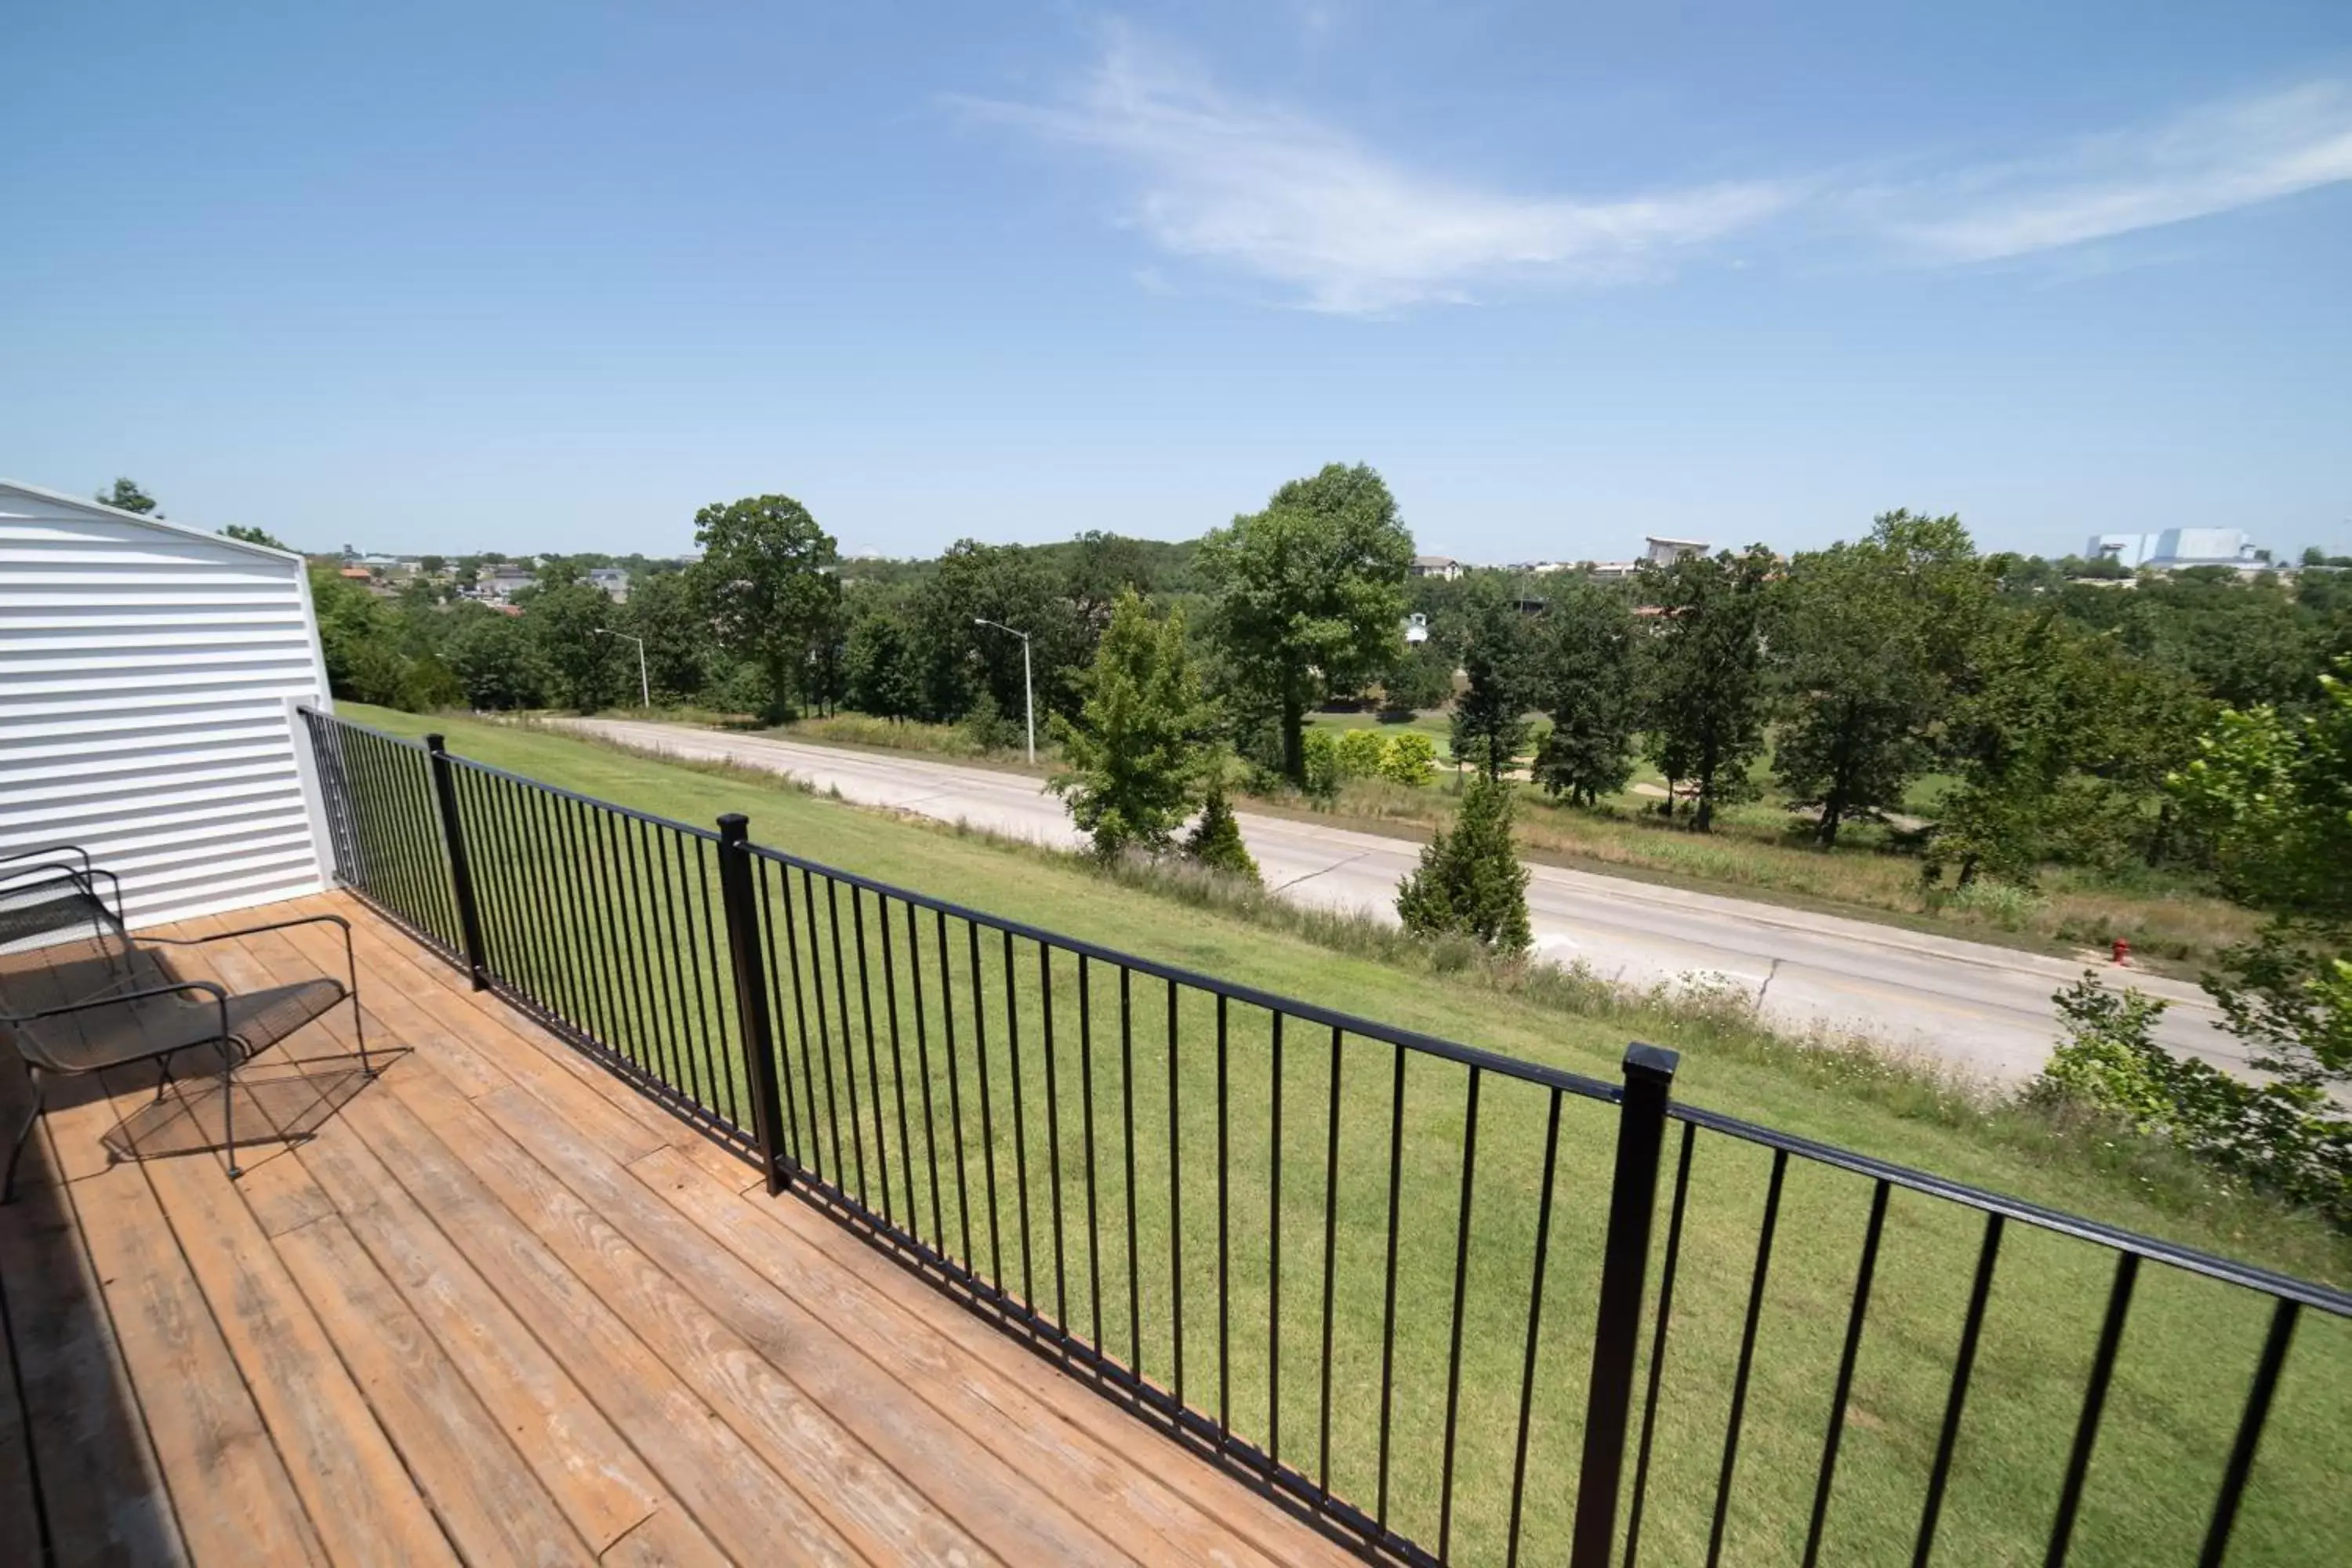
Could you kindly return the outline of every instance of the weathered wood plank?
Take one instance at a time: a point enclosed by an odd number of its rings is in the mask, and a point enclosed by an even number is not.
[[[503,1299],[496,1279],[476,1270],[352,1129],[345,1127],[302,1150],[302,1160],[334,1200],[341,1217],[493,1415],[593,1550],[604,1551],[655,1510],[676,1506],[650,1469]]]
[[[1162,1479],[1163,1470],[1197,1462],[1130,1417],[1120,1416],[1116,1445],[1069,1421],[1038,1391],[1040,1364],[1015,1345],[999,1344],[992,1356],[973,1355],[898,1300],[911,1289],[932,1295],[902,1276],[887,1294],[840,1264],[819,1241],[863,1247],[845,1232],[808,1238],[782,1225],[772,1211],[799,1203],[727,1192],[708,1182],[667,1150],[636,1161],[630,1171],[697,1227],[688,1246],[715,1242],[758,1273],[774,1291],[820,1322],[857,1325],[854,1344],[858,1352],[1017,1473],[1036,1478],[1061,1500],[1131,1551],[1186,1562],[1265,1564],[1276,1561],[1235,1531],[1226,1513],[1259,1503],[1220,1476],[1191,1500]],[[1279,1519],[1280,1560],[1353,1561],[1337,1548]]]
[[[988,1555],[829,1415],[709,1312],[507,1134],[502,1122],[510,1113],[547,1119],[545,1108],[517,1089],[483,1100],[502,1108],[496,1116],[471,1103],[436,1108],[412,1097],[410,1106],[452,1133],[451,1147],[513,1214],[632,1325],[661,1359],[775,1467],[860,1552],[879,1560],[982,1560]],[[404,1099],[427,1080],[416,1079],[400,1086]],[[471,1121],[460,1135],[444,1115]]]
[[[322,1548],[214,1315],[182,1255],[143,1173],[127,1164],[76,1184],[73,1194],[94,1265],[105,1286],[118,1337],[191,1558],[196,1562],[324,1563]]]
[[[127,1371],[120,1359],[109,1315],[80,1238],[68,1187],[45,1183],[0,1210],[0,1281],[22,1380],[28,1436],[57,1562],[63,1564],[183,1562],[183,1548],[166,1491],[150,1452]]]
[[[1047,1489],[1048,1472],[1025,1472],[994,1459],[971,1434],[950,1422],[795,1299],[782,1293],[623,1170],[583,1152],[543,1106],[504,1093],[482,1102],[506,1131],[567,1185],[594,1215],[750,1345],[808,1399],[827,1412],[932,1503],[1008,1562],[1107,1560],[1126,1556],[1124,1543],[1100,1533]],[[887,1333],[886,1326],[851,1320],[848,1332],[860,1342]],[[688,1178],[726,1202],[738,1195],[695,1174]]]
[[[502,1198],[450,1149],[496,1133],[456,1089],[430,1073],[398,1073],[381,1081],[415,1093],[417,1110],[401,1094],[361,1096],[345,1112],[352,1127],[435,1220],[448,1239],[535,1331],[543,1344],[634,1446],[662,1482],[729,1555],[746,1562],[766,1558],[786,1541],[809,1563],[851,1565],[858,1557],[795,1490],[640,1340],[628,1323],[509,1211]]]
[[[278,1237],[277,1252],[341,1352],[343,1362],[459,1554],[467,1561],[548,1564],[593,1563],[593,1554],[464,1379],[338,1216],[331,1216]]]
[[[210,1159],[164,1158],[142,1163],[247,1380],[329,1555],[337,1563],[395,1564],[456,1561],[449,1546],[361,1393],[342,1367],[323,1329],[220,1168]]]
[[[730,1562],[686,1514],[671,1507],[654,1512],[607,1550],[600,1560],[608,1568],[715,1568]],[[778,1550],[773,1556],[788,1555]]]

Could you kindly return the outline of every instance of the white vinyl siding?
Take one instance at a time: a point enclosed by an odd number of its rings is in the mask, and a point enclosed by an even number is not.
[[[323,885],[321,860],[298,770],[288,700],[325,706],[327,689],[301,560],[0,481],[0,853],[64,841],[87,846],[96,862],[121,877],[126,914],[133,925],[156,923],[312,893]]]

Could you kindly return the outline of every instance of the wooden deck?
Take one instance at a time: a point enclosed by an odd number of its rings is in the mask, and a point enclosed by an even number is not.
[[[166,932],[190,936],[331,909],[355,923],[369,1047],[385,1053],[379,1079],[357,1074],[347,1006],[247,1064],[236,1104],[240,1137],[277,1126],[300,1135],[240,1150],[245,1176],[232,1184],[217,1149],[218,1081],[186,1081],[157,1099],[151,1068],[59,1084],[0,1230],[0,1563],[569,1562],[1351,1563],[1358,1559],[984,1323],[795,1198],[769,1199],[751,1170],[341,896],[259,909]],[[331,926],[222,942],[181,961],[178,972],[254,986],[341,967]],[[0,961],[11,1001],[57,979],[57,967],[25,954]],[[12,1053],[0,1067],[0,1137],[15,1131],[26,1099]]]

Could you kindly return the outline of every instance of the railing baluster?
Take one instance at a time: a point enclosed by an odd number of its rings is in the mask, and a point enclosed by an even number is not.
[[[1168,1099],[1171,1206],[1170,1210],[1171,1272],[1172,1288],[1171,1329],[1174,1400],[1181,1410],[1184,1404],[1184,1365],[1182,1238],[1181,1158],[1181,1106],[1179,1079],[1178,989],[1172,978],[1167,987],[1167,1022]]]
[[[1786,1150],[1775,1150],[1759,1237],[1710,1531],[1706,1563],[1712,1568],[1720,1561],[1727,1529],[1731,1485],[1734,1478],[1753,1362],[1754,1348],[1764,1300],[1788,1158]]]
[[[2047,1568],[2062,1568],[2070,1550],[2072,1534],[2103,1414],[2105,1402],[2135,1289],[2139,1258],[2136,1252],[2118,1253],[2116,1272],[2063,1488],[2046,1559]],[[1878,1188],[1883,1194],[1886,1185],[1882,1181]]]
[[[911,1138],[905,1089],[906,1071],[895,984],[895,958],[892,946],[887,899],[877,894],[877,922],[880,942],[885,981],[887,1018],[892,1047],[894,1093],[897,1115],[903,1194],[908,1215],[907,1229],[920,1242],[920,1222],[911,1163]]]
[[[836,1080],[833,1059],[832,1033],[826,1002],[820,929],[814,895],[814,875],[804,867],[802,873],[804,916],[811,941],[808,944],[810,981],[817,1023],[816,1039],[824,1091],[826,1130],[832,1154],[831,1185],[845,1197],[849,1196],[848,1168],[843,1153],[841,1140],[840,1088]]]
[[[1058,1073],[1052,996],[1050,949],[1043,942],[1037,944],[1040,988],[1041,1039],[1045,1090],[1045,1110],[1048,1152],[1048,1189],[1054,1261],[1056,1323],[1066,1328],[1068,1321],[1066,1294],[1065,1247],[1060,1167],[1058,1093]]]
[[[809,1133],[803,1163],[815,1171],[818,1179],[839,1188],[837,1166],[829,1173],[824,1162],[824,1134],[818,1121],[820,1102],[816,1089],[814,1058],[818,1048],[809,1033],[798,930],[801,923],[793,910],[791,866],[783,867],[779,876],[787,957],[792,981],[794,1033],[797,1038]],[[814,932],[811,927],[811,953],[814,960]]]
[[[939,1171],[940,1157],[933,1093],[933,1068],[928,1043],[928,1023],[922,984],[922,948],[916,905],[909,900],[905,905],[907,916],[907,945],[920,1081],[920,1096],[928,1165],[928,1187],[932,1205],[932,1221],[936,1247],[943,1255],[949,1248]]]
[[[853,940],[856,953],[860,988],[859,1005],[866,1044],[877,1173],[881,1190],[881,1211],[886,1224],[896,1224],[888,1178],[888,1159],[884,1121],[883,1092],[879,1077],[877,1047],[873,1021],[862,890],[854,885],[850,888],[853,919]]]
[[[938,910],[936,917],[943,1028],[943,1047],[947,1060],[950,1098],[950,1118],[959,1207],[959,1228],[961,1261],[977,1275],[978,1262],[970,1226],[968,1169],[955,1039],[952,978],[946,913]]]
[[[1214,1063],[1216,1103],[1218,1294],[1217,1326],[1218,1363],[1217,1423],[1221,1450],[1230,1439],[1230,1348],[1229,1327],[1231,1282],[1229,1238],[1228,998],[1220,993],[1215,999],[1215,1044]]]
[[[1890,1191],[1890,1185],[1883,1180],[1874,1184],[1871,1208],[1856,1277],[1815,1491],[1803,1561],[1805,1568],[1813,1568],[1818,1561],[1835,1471]]]
[[[1389,1164],[1388,1212],[1378,1448],[1378,1479],[1375,1521],[1383,1534],[1387,1533],[1389,1514],[1391,1436],[1396,1320],[1395,1313],[1401,1202],[1402,1163],[1406,1057],[1402,1045],[1392,1043],[1393,1072]]]
[[[1102,1348],[1102,1313],[1097,1176],[1097,1144],[1090,994],[1090,974],[1087,954],[1076,954],[1080,1031],[1082,1111],[1084,1129],[1083,1152],[1086,1187],[1087,1265],[1089,1289],[1089,1339],[1097,1349]]]
[[[2003,1217],[1996,1213],[1989,1217],[1965,1322],[1914,1556],[1914,1568],[1924,1568],[1928,1562],[1956,1447],[2004,1226]]]
[[[1268,1465],[1280,1468],[1280,1401],[1281,1196],[1284,1015],[1278,1009],[1273,1013],[1270,1048],[1270,1110],[1268,1224],[1267,1436],[1265,1447]]]
[[[1119,969],[1119,1002],[1125,1199],[1127,1271],[1130,1368],[1140,1380],[1145,1371],[1140,1335],[1139,1258],[1138,1215],[1139,1188],[1136,1165],[1137,1144],[1134,1098],[1135,1071],[1134,1067],[1131,994],[1132,970],[1122,964]]]
[[[1327,1495],[1329,1490],[1330,1423],[1335,1304],[1337,1208],[1339,1169],[1342,1068],[1342,1031],[1335,1026],[1330,1032],[1327,1157],[1324,1195],[1325,1212],[1322,1281],[1323,1289],[1317,1488]]]
[[[1024,1079],[1020,1050],[1019,1007],[1016,994],[1013,933],[1008,928],[1001,933],[1005,1005],[1005,1026],[1008,1051],[1008,1075],[1012,1086],[1018,1230],[1022,1279],[1022,1300],[1025,1307],[1036,1305],[1032,1269],[1031,1223],[1032,1217],[1027,1177]]]
[[[967,921],[973,1022],[972,1029],[980,1096],[992,1286],[1001,1297],[1004,1290],[999,1226],[1000,1207],[996,1173],[995,1147],[984,1015],[984,982],[982,974],[978,926]]]
[[[1539,1193],[1510,1500],[1506,1537],[1506,1568],[1516,1568],[1518,1556],[1526,1467],[1537,1368],[1563,1094],[1557,1086],[1550,1090]]]
[[[1458,1214],[1457,1243],[1452,1310],[1442,1474],[1438,1555],[1442,1562],[1450,1556],[1456,1427],[1459,1400],[1463,1326],[1465,1311],[1476,1150],[1478,1110],[1482,1069],[1475,1065],[1469,1068]]]
[[[871,1209],[861,1119],[862,1115],[855,1070],[856,1060],[855,1041],[845,984],[846,969],[842,950],[836,879],[827,877],[827,920],[837,1015],[840,1023],[843,1078],[848,1102],[848,1121],[856,1184],[856,1198],[860,1205]]]
[[[2200,1568],[2221,1568],[2246,1483],[2249,1479],[2300,1310],[2298,1302],[2282,1297],[2276,1301],[2263,1348],[2200,1558]]]

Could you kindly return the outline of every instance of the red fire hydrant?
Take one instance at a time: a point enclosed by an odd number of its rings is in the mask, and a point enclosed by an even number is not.
[[[2124,966],[2128,965],[2130,950],[2128,941],[2117,937],[2112,943],[2113,961],[2116,965]]]

